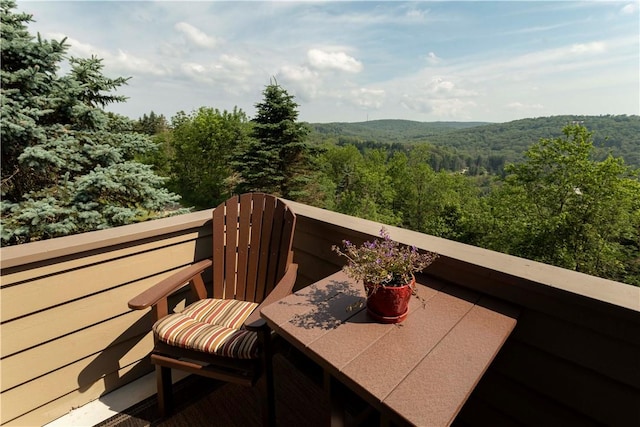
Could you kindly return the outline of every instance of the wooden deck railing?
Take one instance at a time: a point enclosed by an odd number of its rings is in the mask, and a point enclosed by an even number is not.
[[[129,298],[182,266],[210,255],[210,210],[150,222],[0,249],[1,283],[1,424],[6,425],[42,425],[146,373],[151,369],[145,357],[151,348],[150,317],[126,308]],[[442,254],[427,273],[514,304],[521,308],[518,326],[458,417],[468,423],[483,425],[522,420],[544,422],[626,424],[637,420],[640,395],[640,373],[637,362],[640,351],[640,288],[598,278],[389,226],[393,239]],[[290,202],[298,217],[294,248],[300,268],[297,289],[338,270],[342,261],[330,249],[344,238],[357,242],[377,236],[380,224]]]

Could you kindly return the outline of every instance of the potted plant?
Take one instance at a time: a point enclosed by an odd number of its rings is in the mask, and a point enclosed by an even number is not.
[[[402,245],[391,239],[386,229],[382,227],[380,231],[380,239],[365,242],[360,247],[347,240],[343,240],[342,248],[333,245],[331,249],[348,260],[343,270],[350,278],[363,282],[367,296],[366,304],[368,313],[375,319],[384,323],[398,323],[403,321],[408,314],[408,306],[411,295],[415,295],[415,280],[414,273],[422,270],[431,264],[439,256],[435,252],[419,252],[417,248]]]

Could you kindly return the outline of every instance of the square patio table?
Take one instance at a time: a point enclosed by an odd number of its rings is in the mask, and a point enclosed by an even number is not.
[[[366,313],[364,288],[340,271],[262,309],[261,315],[272,329],[322,368],[324,372],[324,386],[332,405],[331,425],[344,425],[342,399],[335,396],[334,385],[336,380],[355,393],[380,414],[381,425],[392,422],[399,425],[442,426],[450,425],[515,326],[518,311],[505,303],[460,287],[437,281],[428,277],[417,277],[417,293],[422,299],[412,297],[407,320],[398,324],[379,324]]]

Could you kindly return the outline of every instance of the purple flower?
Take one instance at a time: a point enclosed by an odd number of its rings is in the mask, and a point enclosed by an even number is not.
[[[431,252],[419,253],[415,246],[404,246],[392,240],[387,230],[383,227],[380,232],[381,239],[365,242],[359,247],[347,240],[343,240],[344,251],[333,245],[332,250],[348,259],[347,265],[343,268],[347,274],[354,279],[391,286],[402,285],[410,280],[414,272],[421,271],[433,262],[438,255]]]

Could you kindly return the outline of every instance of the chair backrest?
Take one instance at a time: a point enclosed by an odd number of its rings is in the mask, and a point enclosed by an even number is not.
[[[296,216],[283,201],[274,196],[261,193],[250,193],[233,197],[219,205],[213,212],[213,297],[258,302],[262,302],[283,276],[288,266],[292,261],[292,247]]]

